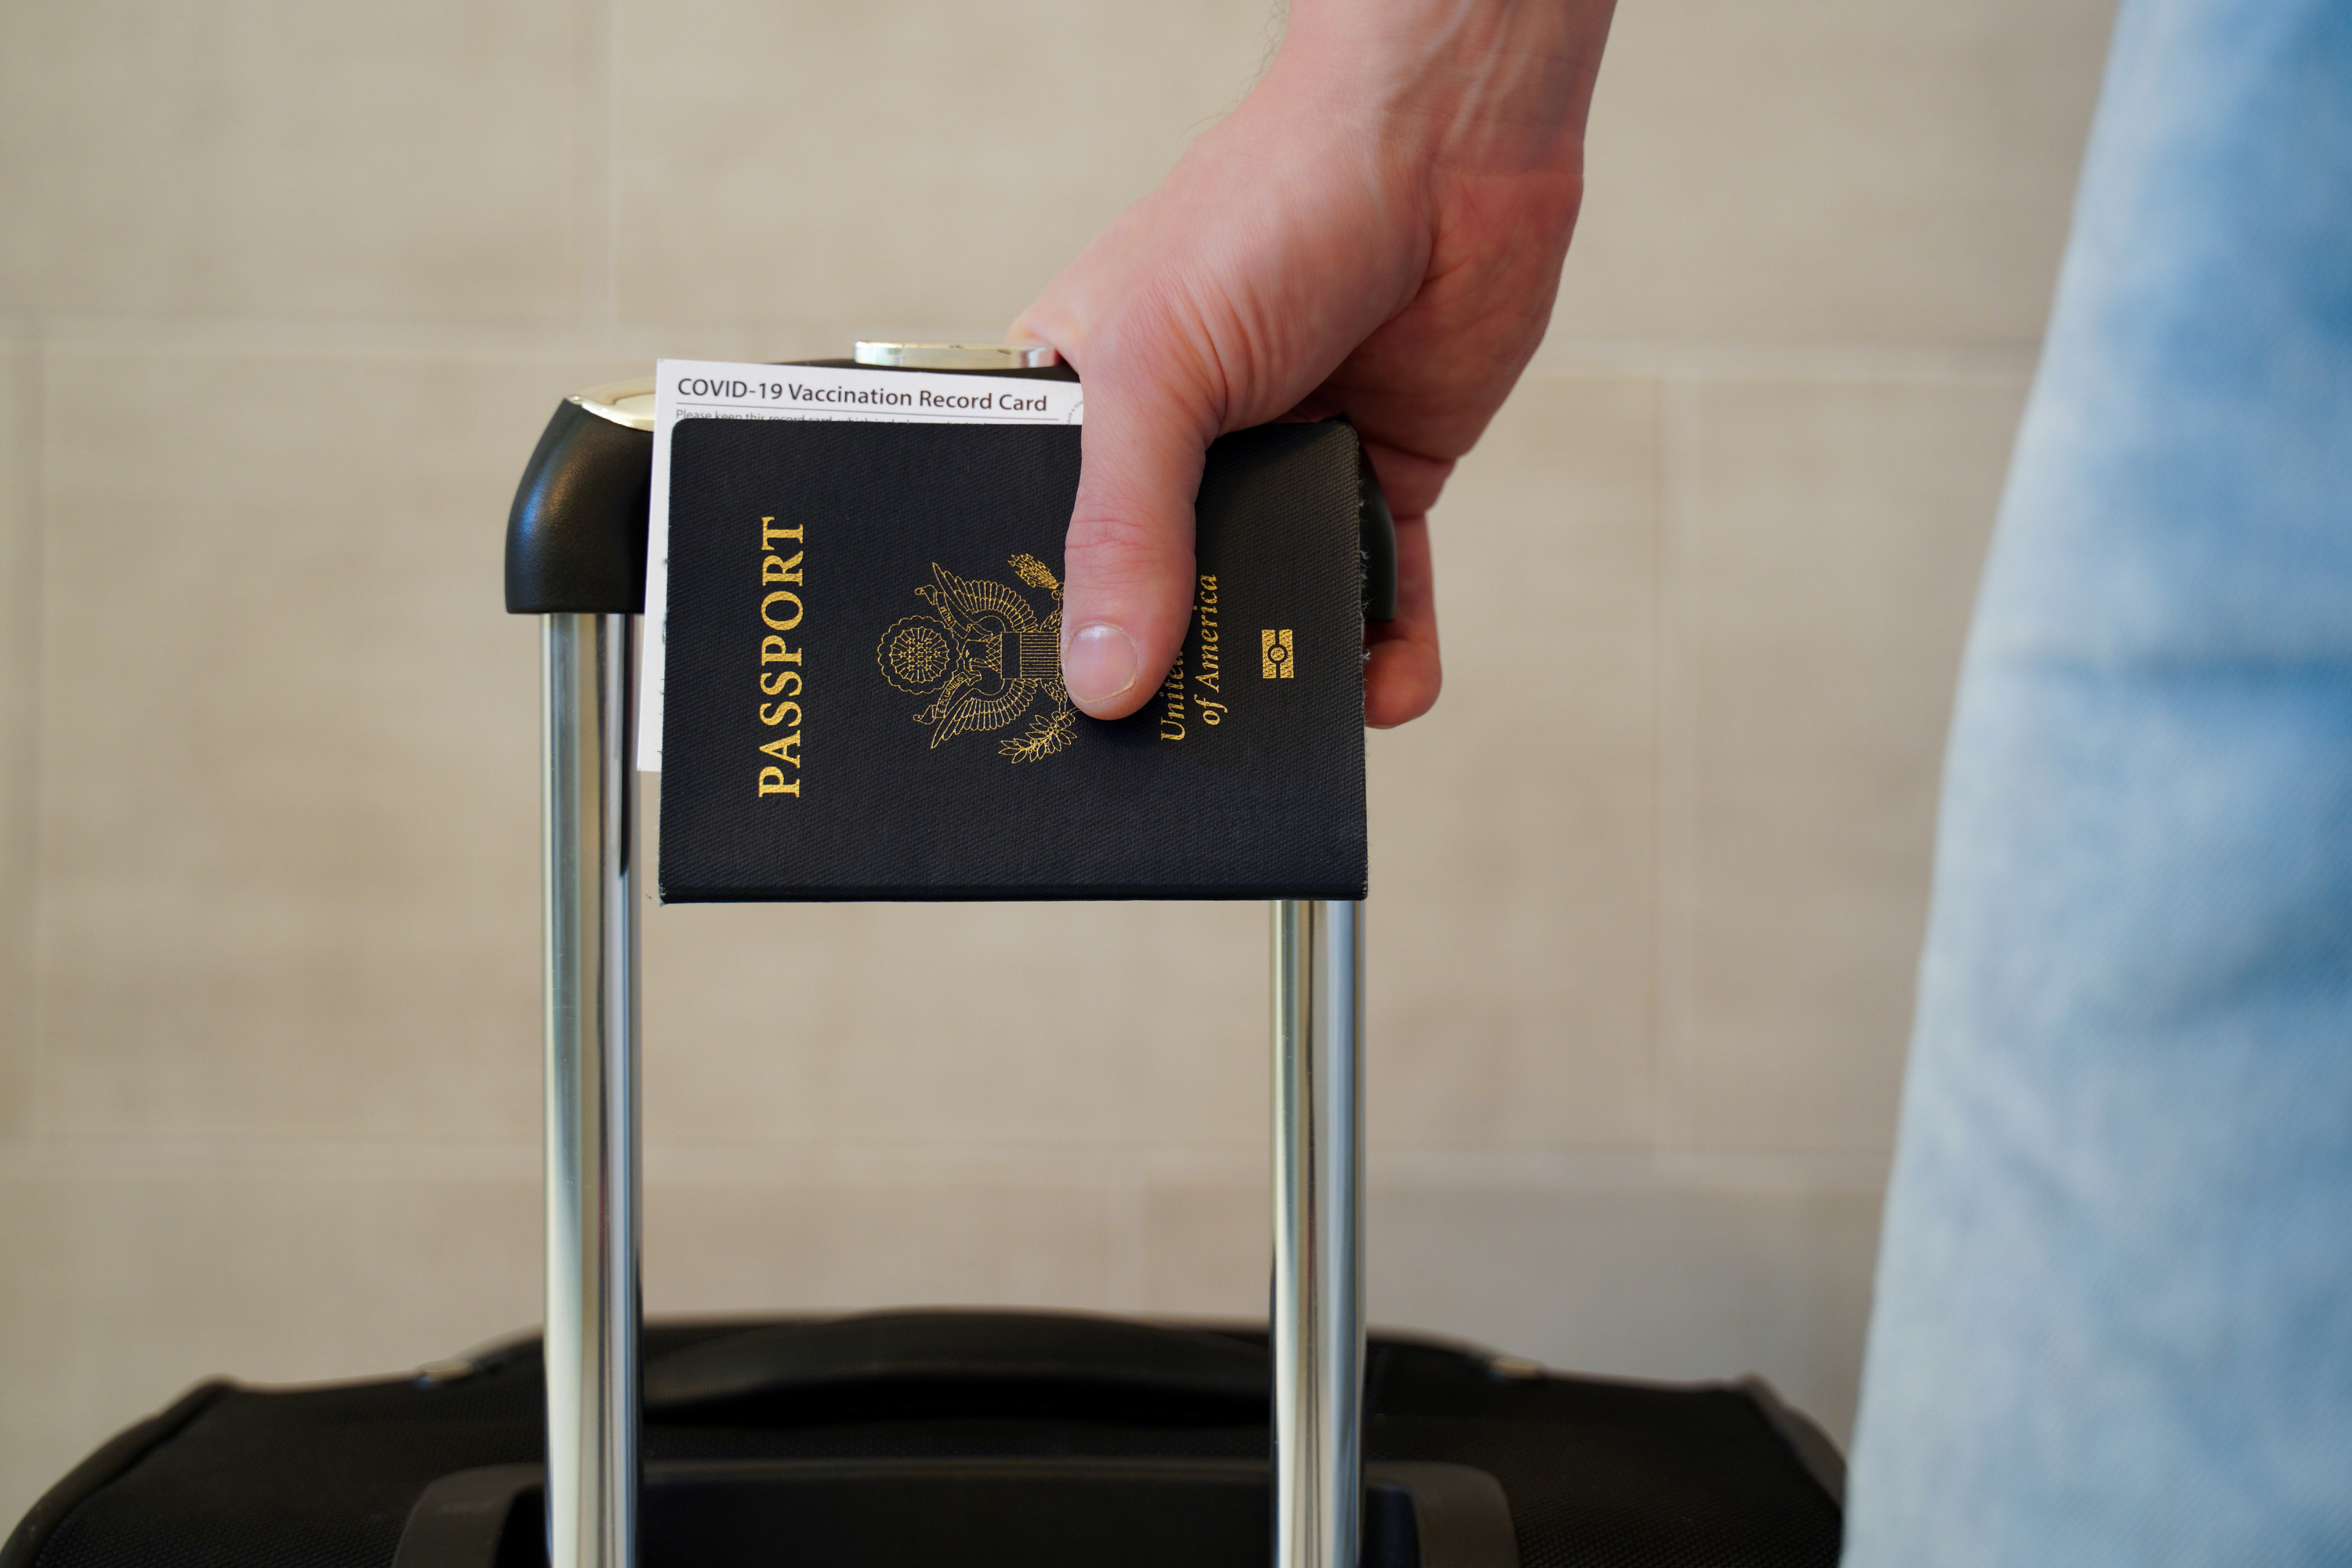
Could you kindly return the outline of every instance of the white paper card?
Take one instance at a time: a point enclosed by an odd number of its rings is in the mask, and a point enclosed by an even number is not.
[[[641,647],[637,767],[644,772],[660,772],[666,642],[667,529],[671,433],[677,419],[698,417],[930,423],[1076,425],[1082,423],[1083,395],[1080,384],[1055,380],[856,368],[664,360],[658,362],[648,531],[646,612]]]

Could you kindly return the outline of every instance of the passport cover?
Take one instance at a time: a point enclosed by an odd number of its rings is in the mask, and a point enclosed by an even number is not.
[[[693,418],[673,427],[669,501],[667,650],[659,879],[664,901],[903,900],[1363,898],[1367,874],[1358,437],[1341,422],[1267,426],[1223,437],[1211,447],[1197,505],[1197,579],[1182,658],[1150,702],[1128,720],[1098,722],[1070,706],[1059,677],[1062,547],[1078,479],[1080,431],[1073,426]]]

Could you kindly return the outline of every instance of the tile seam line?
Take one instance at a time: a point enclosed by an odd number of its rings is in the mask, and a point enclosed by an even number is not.
[[[1133,1159],[1123,1147],[929,1148],[920,1144],[880,1142],[803,1150],[762,1144],[733,1145],[715,1156],[704,1142],[648,1148],[657,1181],[761,1185],[824,1181],[869,1182],[862,1164],[901,1174],[871,1184],[926,1188],[960,1170],[993,1165],[1007,1182],[1060,1184],[1072,1163],[1120,1165],[1141,1191],[1161,1184],[1257,1186],[1263,1162],[1254,1151],[1215,1145],[1158,1149]],[[1592,1192],[1748,1189],[1760,1182],[1803,1189],[1872,1186],[1883,1181],[1887,1152],[1875,1149],[1620,1151],[1549,1154],[1546,1151],[1437,1147],[1374,1157],[1372,1185],[1397,1190],[1506,1188]],[[296,1170],[340,1172],[354,1181],[534,1180],[539,1154],[536,1143],[352,1143],[178,1140],[164,1143],[113,1137],[0,1140],[0,1176],[149,1179],[192,1173],[263,1176]]]
[[[1668,1123],[1668,1032],[1675,1012],[1669,994],[1671,960],[1668,947],[1671,920],[1668,905],[1672,858],[1669,844],[1672,681],[1674,671],[1673,510],[1676,497],[1674,422],[1676,387],[1670,378],[1661,375],[1654,388],[1655,427],[1655,501],[1650,552],[1652,606],[1651,622],[1649,905],[1650,940],[1648,989],[1649,1028],[1647,1032],[1648,1156],[1653,1172],[1661,1168],[1671,1154]]]
[[[46,642],[48,626],[48,481],[51,471],[47,322],[37,316],[26,319],[12,374],[21,377],[26,403],[19,414],[26,468],[18,499],[28,531],[28,625],[20,632],[29,651],[25,705],[26,742],[22,762],[26,785],[20,807],[23,826],[31,837],[23,864],[31,907],[25,934],[25,1004],[20,1019],[26,1103],[20,1124],[33,1139],[45,1134],[50,1000],[47,984],[51,879],[42,830],[50,788],[44,740],[47,710]]]
[[[1690,1017],[1694,973],[1690,921],[1695,902],[1696,720],[1689,658],[1689,563],[1701,445],[1700,378],[1683,374],[1661,376],[1661,518],[1659,532],[1659,677],[1655,709],[1658,735],[1654,978],[1654,1158],[1662,1169],[1689,1154],[1691,1147]]]
[[[262,316],[23,311],[48,349],[184,353],[217,353],[327,358],[351,354],[503,359],[636,352],[623,339],[682,338],[772,331],[779,335],[830,331],[834,321],[729,324],[619,321],[616,310],[611,319],[588,322],[353,316]],[[1665,344],[1651,340],[1580,339],[1538,354],[1524,374],[1545,379],[1697,377],[1707,379],[1946,379],[2005,381],[2031,374],[2038,345],[1924,339],[1876,344],[1835,339],[1790,343],[1730,339]],[[375,342],[288,342],[299,333],[375,335]],[[127,335],[143,329],[156,335],[143,343]],[[479,342],[484,334],[506,341]]]

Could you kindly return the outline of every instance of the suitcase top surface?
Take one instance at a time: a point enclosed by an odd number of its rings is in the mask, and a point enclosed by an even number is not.
[[[646,1326],[647,1568],[676,1559],[664,1517],[711,1518],[716,1504],[665,1510],[653,1499],[707,1480],[712,1465],[809,1479],[828,1465],[832,1498],[882,1466],[925,1467],[932,1486],[959,1464],[1005,1477],[1058,1465],[1064,1485],[1081,1468],[1149,1511],[1148,1487],[1244,1476],[1268,1458],[1265,1331],[1165,1325],[1063,1314],[935,1312]],[[1560,1376],[1440,1343],[1375,1334],[1368,1353],[1366,1458],[1377,1495],[1383,1465],[1434,1463],[1485,1472],[1501,1485],[1521,1567],[1835,1563],[1842,1531],[1833,1449],[1758,1386],[1652,1384]],[[539,1345],[526,1340],[440,1375],[280,1391],[209,1384],[144,1431],[127,1434],[45,1500],[0,1554],[0,1568],[301,1562],[325,1568],[394,1568],[410,1515],[430,1486],[458,1472],[535,1465],[543,1441]],[[1246,1528],[1264,1504],[1235,1493],[1237,1560],[1260,1568],[1265,1537]],[[1026,1562],[1079,1561],[1036,1542]],[[1367,1540],[1381,1536],[1375,1494]]]

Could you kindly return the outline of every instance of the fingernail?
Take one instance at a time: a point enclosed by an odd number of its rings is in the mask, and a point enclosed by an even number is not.
[[[1139,668],[1139,654],[1134,642],[1121,627],[1107,623],[1094,623],[1079,628],[1072,636],[1061,655],[1066,685],[1072,700],[1082,706],[1108,700],[1121,695],[1136,682]]]

